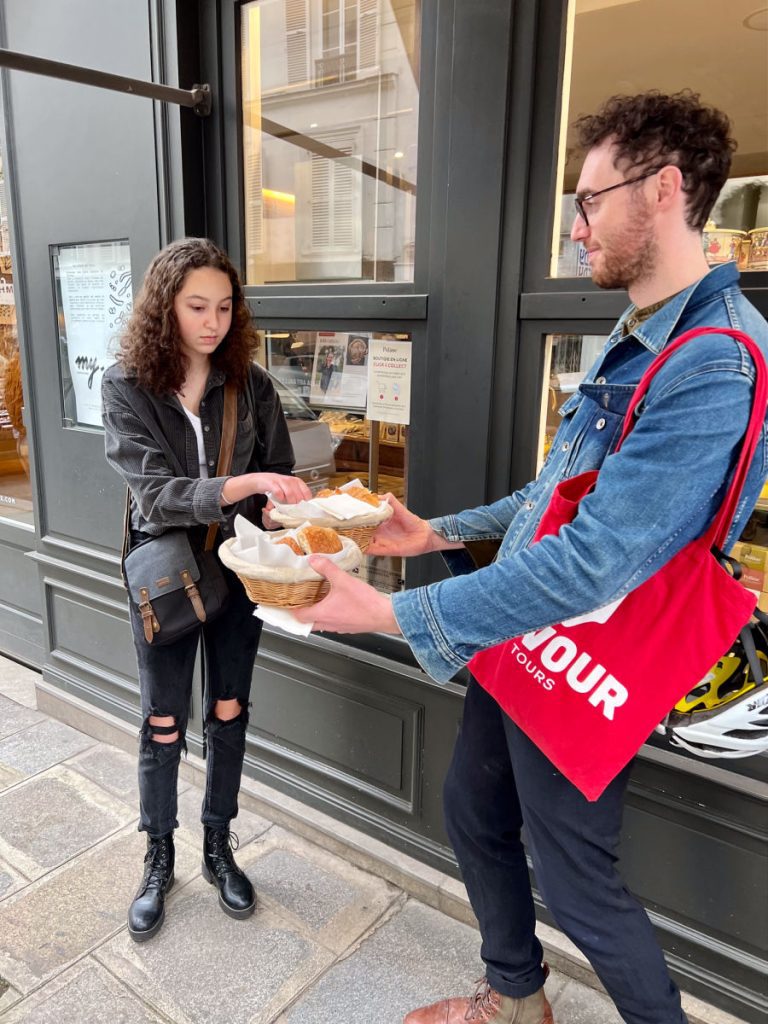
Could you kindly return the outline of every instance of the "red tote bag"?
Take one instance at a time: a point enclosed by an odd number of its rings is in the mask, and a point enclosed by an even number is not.
[[[578,618],[530,632],[476,654],[468,667],[479,683],[554,764],[590,800],[596,800],[678,700],[702,678],[730,646],[751,615],[757,600],[720,563],[711,548],[724,545],[756,447],[765,416],[768,391],[765,363],[759,347],[741,331],[705,327],[682,334],[656,358],[641,379],[627,412],[617,451],[633,427],[633,414],[656,372],[683,345],[702,334],[727,334],[747,347],[756,367],[756,381],[750,419],[731,486],[708,532],[685,547],[650,578],[617,602]],[[559,483],[532,542],[553,534],[576,518],[580,501],[594,488],[599,472],[590,471]]]

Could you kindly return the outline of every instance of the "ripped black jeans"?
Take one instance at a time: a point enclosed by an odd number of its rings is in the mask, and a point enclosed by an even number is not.
[[[207,675],[204,715],[207,753],[206,787],[200,820],[207,826],[224,827],[237,815],[240,783],[244,753],[252,672],[261,630],[261,621],[253,616],[254,607],[236,576],[223,568],[231,592],[227,609],[214,621],[175,643],[157,648],[146,643],[140,616],[131,605],[131,620],[137,657],[143,721],[140,742],[138,773],[140,804],[139,831],[146,831],[152,837],[162,836],[177,827],[177,785],[179,764],[188,722],[195,657],[201,635],[205,651]],[[227,721],[217,718],[214,711],[217,700],[238,700],[242,712],[235,718]],[[173,717],[175,727],[152,728],[150,717]],[[153,735],[172,735],[177,730],[178,738],[166,743],[151,739]]]

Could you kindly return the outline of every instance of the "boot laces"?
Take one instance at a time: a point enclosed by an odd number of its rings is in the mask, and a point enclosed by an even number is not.
[[[233,857],[233,851],[239,849],[239,837],[228,829],[214,830],[209,835],[209,857],[217,873],[229,871],[239,871]]]
[[[476,991],[472,997],[465,1017],[466,1021],[486,1022],[492,1019],[490,1014],[495,1014],[500,1005],[500,995],[491,986],[486,977],[476,981]]]
[[[145,886],[162,886],[167,882],[170,859],[170,844],[168,839],[164,837],[159,839],[151,841],[144,858],[145,868]]]

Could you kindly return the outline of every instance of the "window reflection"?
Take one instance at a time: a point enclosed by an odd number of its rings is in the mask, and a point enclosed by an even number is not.
[[[24,398],[19,350],[16,328],[16,312],[13,268],[10,250],[10,240],[7,210],[7,190],[2,160],[0,156],[0,516],[32,524],[32,497],[29,473],[29,449],[23,417]]]
[[[606,336],[598,335],[557,334],[546,337],[545,360],[538,453],[538,470],[543,465],[561,421],[559,410],[572,394],[578,390],[579,385],[599,354],[606,340]]]
[[[393,4],[391,0],[254,0],[242,7],[242,81],[246,283],[337,281],[411,281],[413,277],[418,105],[418,20],[415,0]]]
[[[700,94],[703,101],[724,111],[730,117],[738,146],[731,169],[732,176],[722,190],[704,234],[705,254],[710,265],[734,259],[742,270],[768,270],[768,71],[765,12],[756,11],[754,0],[732,0],[703,18],[701,0],[569,0],[558,177],[558,199],[555,206],[551,277],[590,277],[590,270],[583,246],[569,238],[574,216],[573,197],[582,163],[571,125],[580,115],[595,112],[608,97],[617,93],[635,94],[652,88],[671,93],[687,87]]]

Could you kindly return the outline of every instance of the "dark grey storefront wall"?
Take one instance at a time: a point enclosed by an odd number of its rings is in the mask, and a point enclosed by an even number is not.
[[[124,596],[117,572],[122,500],[118,482],[104,460],[101,429],[63,427],[58,335],[50,253],[50,245],[128,238],[135,282],[158,246],[160,235],[155,112],[151,101],[15,71],[4,72],[8,162],[13,187],[15,258],[20,297],[20,332],[24,355],[28,426],[33,448],[37,538],[11,578],[14,589],[34,582],[41,602],[44,673],[50,680],[75,690],[103,706],[132,707],[137,699]],[[75,0],[67,5],[35,0],[9,0],[4,5],[4,45],[11,50],[147,80],[152,77],[152,37],[147,5],[127,5],[116,0]]]

